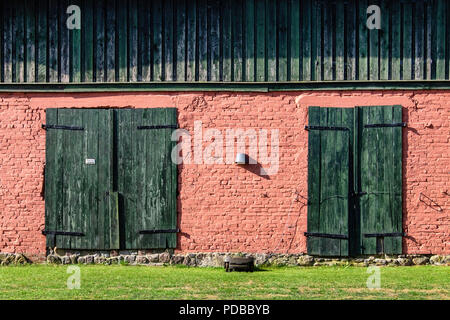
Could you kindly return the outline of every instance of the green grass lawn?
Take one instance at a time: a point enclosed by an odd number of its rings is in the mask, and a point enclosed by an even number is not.
[[[357,267],[320,267],[302,268],[298,267],[268,268],[252,273],[238,272],[226,273],[222,268],[161,267],[135,266],[101,266],[95,265],[81,266],[81,289],[67,290],[67,266],[33,265],[0,267],[0,299],[450,299],[450,268],[433,266],[397,267],[381,267],[381,289],[367,289],[366,282],[368,277],[367,268]]]

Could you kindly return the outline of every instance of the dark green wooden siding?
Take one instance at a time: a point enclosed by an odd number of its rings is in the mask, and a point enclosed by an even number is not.
[[[202,82],[206,81],[243,82],[374,80],[449,80],[450,62],[450,0],[397,1],[379,0],[370,1],[342,0],[331,1],[311,0],[163,0],[150,1],[142,0],[18,0],[0,2],[0,27],[1,83],[42,82],[138,82],[169,81]],[[82,30],[68,30],[66,26],[66,8],[71,4],[80,5],[82,14]],[[381,7],[381,30],[367,30],[366,25],[366,8],[374,3]]]

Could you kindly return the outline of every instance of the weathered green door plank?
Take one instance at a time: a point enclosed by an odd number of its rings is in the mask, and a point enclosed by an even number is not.
[[[61,153],[62,157],[62,179],[60,187],[62,191],[62,207],[61,218],[58,231],[74,231],[72,219],[76,216],[75,210],[76,188],[76,180],[80,176],[75,176],[76,166],[74,154],[79,152],[81,150],[76,150],[74,144],[76,140],[82,138],[82,131],[66,130],[61,130],[62,133],[58,153]],[[58,112],[58,125],[75,126],[75,120],[72,113],[73,109],[60,109]],[[67,236],[58,237],[57,246],[60,248],[71,248],[71,237]]]
[[[100,218],[98,214],[93,214],[92,210],[98,210],[98,205],[99,171],[96,165],[89,165],[85,163],[85,170],[87,177],[87,187],[86,191],[87,195],[85,202],[86,204],[85,212],[90,214],[84,218],[90,224],[86,230],[90,232],[86,235],[86,242],[87,248],[91,247],[100,248],[98,235],[100,231],[99,226]],[[99,110],[91,109],[86,111],[87,120],[86,125],[87,130],[86,135],[86,152],[85,157],[88,159],[95,159],[98,161],[99,157],[98,146],[98,130],[100,117]]]
[[[337,161],[336,156],[336,133],[332,130],[325,130],[321,135],[321,173],[320,178],[321,182],[320,199],[320,231],[323,232],[330,231],[334,224],[333,217],[336,211],[335,204],[336,206],[335,196],[337,195],[336,185],[335,181],[337,181],[335,165]],[[337,250],[336,245],[339,240],[327,238],[320,238],[320,244],[319,249],[321,255],[334,255]],[[321,122],[327,126],[329,126],[336,123],[336,108],[323,108],[321,116]]]
[[[308,211],[307,228],[309,232],[319,232],[320,220],[320,190],[321,186],[320,173],[321,136],[320,135],[320,131],[311,130],[308,134]],[[309,107],[308,114],[309,118],[308,123],[309,126],[320,126],[320,107]],[[307,238],[307,251],[311,254],[320,254],[319,247],[319,238],[313,237]]]
[[[58,208],[57,206],[61,203],[57,201],[58,195],[61,191],[58,177],[60,176],[59,171],[58,160],[61,154],[56,152],[59,132],[56,130],[49,130],[46,135],[46,144],[45,177],[44,184],[45,182],[45,226],[46,230],[57,230],[57,219],[59,215]],[[46,124],[58,124],[58,118],[57,109],[46,109]],[[46,241],[46,246],[49,247],[54,248],[57,244],[53,241],[55,237],[47,236]]]
[[[137,129],[138,126],[176,125],[176,108],[156,109],[125,109],[117,110],[118,124],[118,191],[123,200],[122,214],[121,218],[124,219],[125,233],[124,248],[131,249],[174,248],[176,244],[176,233],[139,234],[143,230],[163,230],[176,228],[176,166],[171,160],[171,152],[174,144],[171,140],[172,128],[146,129]]]
[[[392,148],[394,152],[390,154],[391,160],[392,175],[388,176],[390,187],[391,196],[390,200],[392,204],[391,217],[392,224],[391,227],[393,232],[402,232],[403,230],[402,195],[403,187],[402,182],[403,178],[402,165],[403,148],[402,143],[402,127],[395,127],[391,129],[392,135]],[[402,237],[394,237],[385,243],[385,252],[390,253],[402,253]],[[392,111],[392,122],[402,122],[402,106],[393,106]],[[392,247],[388,248],[390,244]]]
[[[350,166],[350,139],[351,141],[350,131],[345,131],[335,135],[335,157],[336,161],[334,165],[337,184],[335,188],[335,194],[341,196],[334,199],[334,211],[332,217],[334,232],[341,234],[345,234],[349,237],[349,223],[350,219],[349,214],[349,200]],[[349,128],[348,124],[351,123],[351,117],[353,114],[350,109],[344,108],[336,109],[336,121],[340,126]],[[336,252],[343,256],[349,255],[350,251],[349,240],[336,240]]]
[[[355,205],[354,198],[350,196],[350,190],[357,190],[355,184],[355,176],[354,172],[355,164],[355,148],[356,150],[355,137],[357,134],[355,126],[355,118],[358,118],[355,114],[355,108],[341,108],[341,119],[340,126],[348,128],[348,148],[349,152],[348,161],[348,167],[347,172],[344,167],[340,166],[339,178],[340,176],[339,195],[347,194],[348,196],[347,207],[343,201],[339,202],[341,210],[341,216],[339,228],[339,232],[344,234],[347,233],[349,238],[347,242],[340,241],[341,252],[348,252],[349,255],[357,255],[359,247],[359,222],[358,211]],[[347,224],[343,223],[345,221],[344,212],[348,214]],[[337,150],[341,150],[341,148],[337,148]],[[345,161],[342,158],[341,161]]]
[[[133,167],[132,163],[133,159],[132,148],[132,138],[136,131],[133,127],[132,114],[132,109],[120,109],[115,111],[117,115],[117,126],[118,134],[117,138],[118,154],[117,152],[118,190],[119,194],[122,199],[123,203],[121,207],[121,218],[124,224],[125,232],[123,236],[124,238],[123,247],[133,247],[133,243],[135,231],[134,219],[135,211],[133,199],[134,199],[134,186],[132,182]]]
[[[109,239],[109,219],[108,215],[109,203],[109,192],[112,191],[112,172],[111,167],[112,163],[104,160],[112,158],[110,154],[112,147],[111,141],[112,135],[112,128],[110,127],[108,119],[110,117],[105,116],[105,112],[110,113],[109,109],[98,113],[98,143],[97,141],[98,149],[98,155],[96,161],[96,166],[98,169],[97,188],[96,197],[98,200],[97,206],[98,214],[97,222],[98,230],[98,247],[101,248],[108,247],[109,243],[104,241]]]
[[[349,256],[349,250],[348,239],[337,239],[328,235],[335,235],[348,236],[349,232],[348,226],[349,220],[348,192],[349,188],[349,140],[349,130],[322,130],[310,129],[308,141],[308,232],[322,234],[324,237],[308,236],[307,241],[308,254],[327,256]],[[309,107],[309,126],[336,127],[345,127],[353,122],[352,109]]]
[[[70,174],[73,185],[71,192],[72,194],[70,203],[71,209],[70,230],[82,229],[84,212],[82,210],[83,197],[85,197],[83,185],[84,168],[83,168],[85,159],[83,151],[84,149],[84,131],[78,131],[77,134],[72,134],[71,141],[73,151],[68,154],[70,154],[70,158],[72,170]],[[71,109],[70,111],[71,125],[83,127],[83,118],[77,109]],[[70,240],[70,248],[79,248],[81,245],[81,237],[68,237]]]
[[[146,214],[147,210],[146,207],[147,203],[150,199],[147,195],[147,188],[148,180],[151,179],[152,174],[150,171],[148,176],[147,173],[147,164],[152,153],[149,147],[151,142],[150,137],[147,140],[147,134],[146,130],[136,130],[135,137],[135,143],[136,147],[134,156],[136,160],[133,174],[139,177],[136,181],[136,194],[138,195],[136,199],[136,216],[133,216],[134,222],[126,225],[132,225],[133,229],[134,238],[140,240],[141,236],[137,234],[139,231],[137,227],[142,227],[149,224],[145,222],[148,218]],[[143,123],[148,123],[151,115],[149,109],[138,109],[134,111],[139,122],[138,121],[139,126]],[[127,220],[132,215],[127,214]],[[133,246],[138,246],[138,244],[134,242]]]
[[[392,254],[400,254],[402,250],[402,236],[392,236],[366,237],[367,234],[402,233],[402,148],[401,144],[402,136],[402,130],[401,126],[391,127],[364,127],[369,124],[387,124],[398,123],[402,122],[401,106],[377,106],[375,107],[359,107],[362,115],[360,124],[362,133],[361,166],[361,190],[367,193],[360,197],[361,217],[361,237],[362,253],[367,254],[385,253]]]
[[[83,237],[67,235],[47,235],[47,245],[67,249],[95,249],[102,250],[119,248],[119,240],[117,210],[111,202],[113,166],[113,123],[112,110],[98,109],[47,109],[47,125],[61,125],[71,127],[82,127],[78,130],[55,128],[47,128],[46,151],[45,197],[46,211],[46,231],[79,232],[84,233]],[[56,244],[52,241],[56,237]]]

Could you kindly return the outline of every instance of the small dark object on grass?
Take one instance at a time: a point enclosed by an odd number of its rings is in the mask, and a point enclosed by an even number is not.
[[[250,257],[227,257],[224,262],[225,272],[230,272],[234,270],[237,271],[242,271],[253,272],[254,270],[254,258]]]

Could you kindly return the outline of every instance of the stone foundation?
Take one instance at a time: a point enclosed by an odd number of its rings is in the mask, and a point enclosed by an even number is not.
[[[154,251],[150,250],[136,251],[104,251],[100,252],[86,251],[65,251],[58,249],[57,252],[52,252],[48,255],[46,260],[48,264],[98,264],[111,265],[115,264],[136,265],[161,266],[168,265],[182,265],[196,267],[223,267],[225,256],[231,256],[254,257],[256,266],[356,266],[365,267],[374,265],[379,266],[403,266],[426,265],[443,265],[450,266],[450,255],[388,255],[368,256],[352,258],[330,258],[316,257],[304,254],[283,254],[225,253],[198,253],[176,254],[166,251]],[[32,261],[22,254],[8,253],[0,253],[0,265],[20,265],[33,263]]]
[[[0,266],[13,265],[23,265],[32,263],[32,261],[24,255],[23,254],[13,253],[0,253]]]
[[[358,258],[331,258],[315,257],[304,254],[283,254],[215,253],[198,253],[176,254],[169,252],[139,251],[115,251],[111,252],[65,252],[63,256],[56,253],[48,255],[47,260],[48,263],[66,264],[103,264],[107,265],[114,264],[141,265],[157,266],[168,265],[182,265],[200,267],[223,267],[225,256],[233,256],[254,257],[256,266],[357,266],[366,267],[371,265],[384,266],[439,265],[446,265],[450,266],[450,255],[388,255],[357,257]]]

